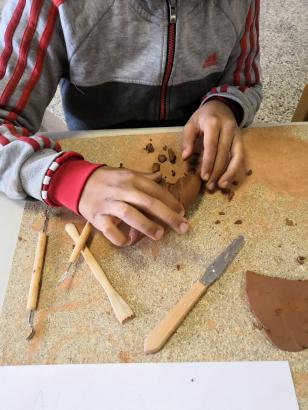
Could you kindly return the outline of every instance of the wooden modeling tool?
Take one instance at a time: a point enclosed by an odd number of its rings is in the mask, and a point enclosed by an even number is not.
[[[84,248],[88,238],[92,230],[91,223],[87,222],[84,227],[80,236],[70,256],[68,268],[61,277],[58,282],[58,284],[62,283],[68,277],[69,273],[70,270],[72,266],[77,260],[80,254],[82,249]]]
[[[47,233],[46,235],[48,220],[49,218],[47,209],[45,212],[45,219],[42,232],[39,233],[37,245],[35,255],[33,268],[31,278],[30,286],[27,303],[27,309],[29,312],[28,324],[29,324],[31,331],[25,340],[31,340],[35,334],[34,323],[34,313],[37,308],[38,298],[39,293],[41,284],[41,277],[43,269],[46,248],[47,240]]]
[[[204,274],[179,301],[165,316],[162,320],[149,334],[146,338],[144,344],[144,352],[147,354],[154,353],[160,350],[185,318],[197,302],[205,293],[208,287],[219,278],[244,244],[244,236],[238,236],[221,254],[217,256],[213,263],[209,266]]]
[[[91,252],[88,247],[84,247],[84,248],[81,252],[86,262],[90,269],[105,291],[108,297],[116,317],[121,324],[134,317],[134,313],[128,305],[112,286],[106,276],[104,272],[96,260]],[[77,229],[74,224],[70,223],[65,226],[66,231],[76,244],[78,242],[80,237]]]

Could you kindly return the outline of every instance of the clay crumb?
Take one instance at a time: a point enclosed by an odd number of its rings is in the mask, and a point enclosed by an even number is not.
[[[246,176],[251,176],[252,174],[252,170],[250,169],[246,171]]]
[[[176,156],[175,152],[171,149],[173,148],[169,148],[168,151],[168,155],[170,163],[172,163],[172,164],[176,163]]]
[[[153,153],[155,151],[154,148],[153,144],[152,143],[148,143],[145,148],[145,150],[149,153]]]
[[[222,223],[221,222],[220,220],[217,220],[213,223],[218,224]]]
[[[281,248],[283,246],[280,244],[279,243],[278,248]]]
[[[163,154],[159,154],[158,156],[158,160],[160,163],[164,163],[167,159],[167,157]]]
[[[123,168],[123,163],[120,163],[119,166],[119,168]]]
[[[171,171],[172,176],[175,176],[176,174],[174,170]]]
[[[262,330],[263,328],[263,326],[257,322],[253,321],[252,324],[254,329],[257,330]]]
[[[18,236],[18,240],[21,241],[23,238],[20,236]]]
[[[178,263],[176,266],[177,271],[181,270],[180,269],[180,265]]]
[[[286,225],[289,226],[294,226],[294,224],[293,220],[292,220],[288,218],[286,218],[285,221]]]
[[[238,181],[234,181],[231,183],[235,186],[239,185],[238,184]]]
[[[167,151],[167,146],[165,146],[167,145],[163,146],[163,150],[166,151]]]
[[[220,210],[219,215],[225,215],[225,212],[221,211]]]
[[[230,190],[230,191],[227,196],[229,202],[232,200],[235,194],[234,191]]]
[[[152,167],[152,171],[153,173],[161,171],[160,170],[160,164],[158,163],[153,163]]]
[[[237,219],[234,223],[234,224],[239,225],[243,223],[243,221],[239,219],[238,221]]]
[[[296,259],[299,264],[302,265],[304,264],[306,258],[303,256],[298,256]]]

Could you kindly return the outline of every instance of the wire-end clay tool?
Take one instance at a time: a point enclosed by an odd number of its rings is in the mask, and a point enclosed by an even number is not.
[[[47,226],[49,217],[47,209],[45,211],[45,219],[43,227],[43,230],[39,233],[38,238],[35,255],[33,268],[31,278],[30,286],[27,303],[27,311],[29,311],[29,316],[28,321],[31,331],[25,340],[31,340],[35,334],[34,323],[34,314],[37,308],[39,291],[40,291],[41,282],[41,278],[43,269],[46,247],[47,241]]]

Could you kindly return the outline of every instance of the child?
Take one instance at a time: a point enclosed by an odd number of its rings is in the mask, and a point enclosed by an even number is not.
[[[130,244],[132,240],[117,227],[119,220],[155,240],[162,238],[164,223],[179,233],[185,233],[189,227],[181,205],[155,182],[159,175],[145,175],[122,169],[114,169],[87,162],[76,152],[63,152],[58,144],[38,132],[44,112],[60,83],[66,122],[71,130],[157,126],[185,125],[182,140],[182,157],[185,161],[191,155],[195,139],[203,138],[203,151],[200,173],[208,189],[226,188],[243,169],[244,155],[239,128],[247,126],[252,122],[261,100],[259,57],[259,0],[104,0],[11,0],[6,3],[1,22],[0,89],[0,190],[13,199],[32,197],[54,206],[64,206],[82,215],[100,230],[110,241],[119,246]],[[153,221],[150,216],[157,217],[161,224]]]

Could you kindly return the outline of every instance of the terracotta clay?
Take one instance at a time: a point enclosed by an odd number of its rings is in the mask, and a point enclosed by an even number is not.
[[[272,344],[282,350],[294,352],[301,351],[308,347],[308,280],[292,280],[270,277],[247,271],[246,274],[246,293],[250,309],[257,321],[257,327],[261,329]]]

